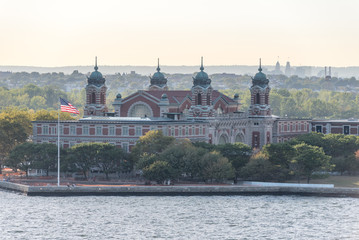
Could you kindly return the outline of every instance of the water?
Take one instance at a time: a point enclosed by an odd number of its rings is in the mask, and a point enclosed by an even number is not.
[[[329,198],[286,196],[229,196],[151,197],[97,197],[93,196],[79,197],[29,197],[15,193],[0,191],[0,239],[207,239],[332,239],[359,239],[359,199],[349,198]]]

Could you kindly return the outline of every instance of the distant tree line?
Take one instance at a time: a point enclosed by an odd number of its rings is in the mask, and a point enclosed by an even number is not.
[[[270,104],[274,115],[291,118],[343,119],[354,118],[359,118],[359,97],[356,93],[346,92],[336,92],[323,90],[318,92],[308,89],[297,90],[277,89],[272,89],[270,96]],[[67,99],[82,112],[85,101],[85,90],[74,90],[70,92],[65,92],[57,88],[51,86],[39,87],[33,84],[29,84],[22,88],[16,89],[7,89],[0,86],[0,112],[9,107],[17,107],[21,109],[26,109],[35,111],[44,110],[57,110],[59,107],[59,97]],[[242,105],[241,108],[245,112],[250,104],[250,90],[231,89],[220,91],[232,97],[235,93],[239,93]],[[108,94],[108,105],[111,112],[112,110],[111,100],[115,98],[116,92],[113,88]]]

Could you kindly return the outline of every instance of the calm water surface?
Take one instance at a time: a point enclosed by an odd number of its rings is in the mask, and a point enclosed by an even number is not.
[[[29,197],[15,193],[0,191],[0,239],[359,239],[359,199],[349,198],[329,198],[286,196],[231,196],[151,197],[96,197],[92,196],[82,197]]]

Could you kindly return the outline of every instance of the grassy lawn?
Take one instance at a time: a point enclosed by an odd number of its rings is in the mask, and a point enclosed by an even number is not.
[[[330,176],[330,177],[322,179],[314,179],[310,181],[310,183],[315,184],[334,184],[335,187],[354,187],[359,188],[359,176]],[[305,182],[304,180],[303,183]]]

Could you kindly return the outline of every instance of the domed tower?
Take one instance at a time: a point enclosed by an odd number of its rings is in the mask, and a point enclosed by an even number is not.
[[[105,116],[105,115],[108,110],[106,104],[106,94],[107,88],[105,84],[105,79],[102,75],[98,70],[97,62],[97,58],[96,56],[94,71],[95,69],[95,71],[91,73],[90,77],[88,77],[88,83],[86,87],[86,102],[84,110],[84,117],[93,116]]]
[[[252,85],[250,89],[251,95],[251,104],[249,108],[249,115],[252,116],[271,116],[271,111],[269,103],[269,95],[270,89],[269,84],[268,86],[269,81],[264,73],[262,73],[261,63],[260,59],[260,63],[258,71],[259,71],[252,79]]]
[[[168,90],[167,81],[167,80],[164,75],[164,74],[160,72],[159,60],[158,58],[158,63],[157,72],[151,77],[150,78],[151,81],[150,82],[149,90]]]
[[[250,89],[251,95],[251,104],[249,108],[249,118],[247,124],[247,131],[249,139],[253,148],[260,148],[267,144],[272,143],[273,130],[274,122],[276,117],[271,115],[271,109],[269,103],[269,91],[270,93],[269,81],[264,73],[262,73],[261,62],[260,59],[259,72],[252,79],[252,85]]]
[[[214,117],[214,112],[212,104],[212,93],[213,89],[211,85],[211,80],[206,72],[204,72],[203,61],[203,56],[201,59],[200,73],[199,71],[193,79],[193,85],[191,90],[192,94],[192,102],[191,107],[189,111],[189,117]]]

